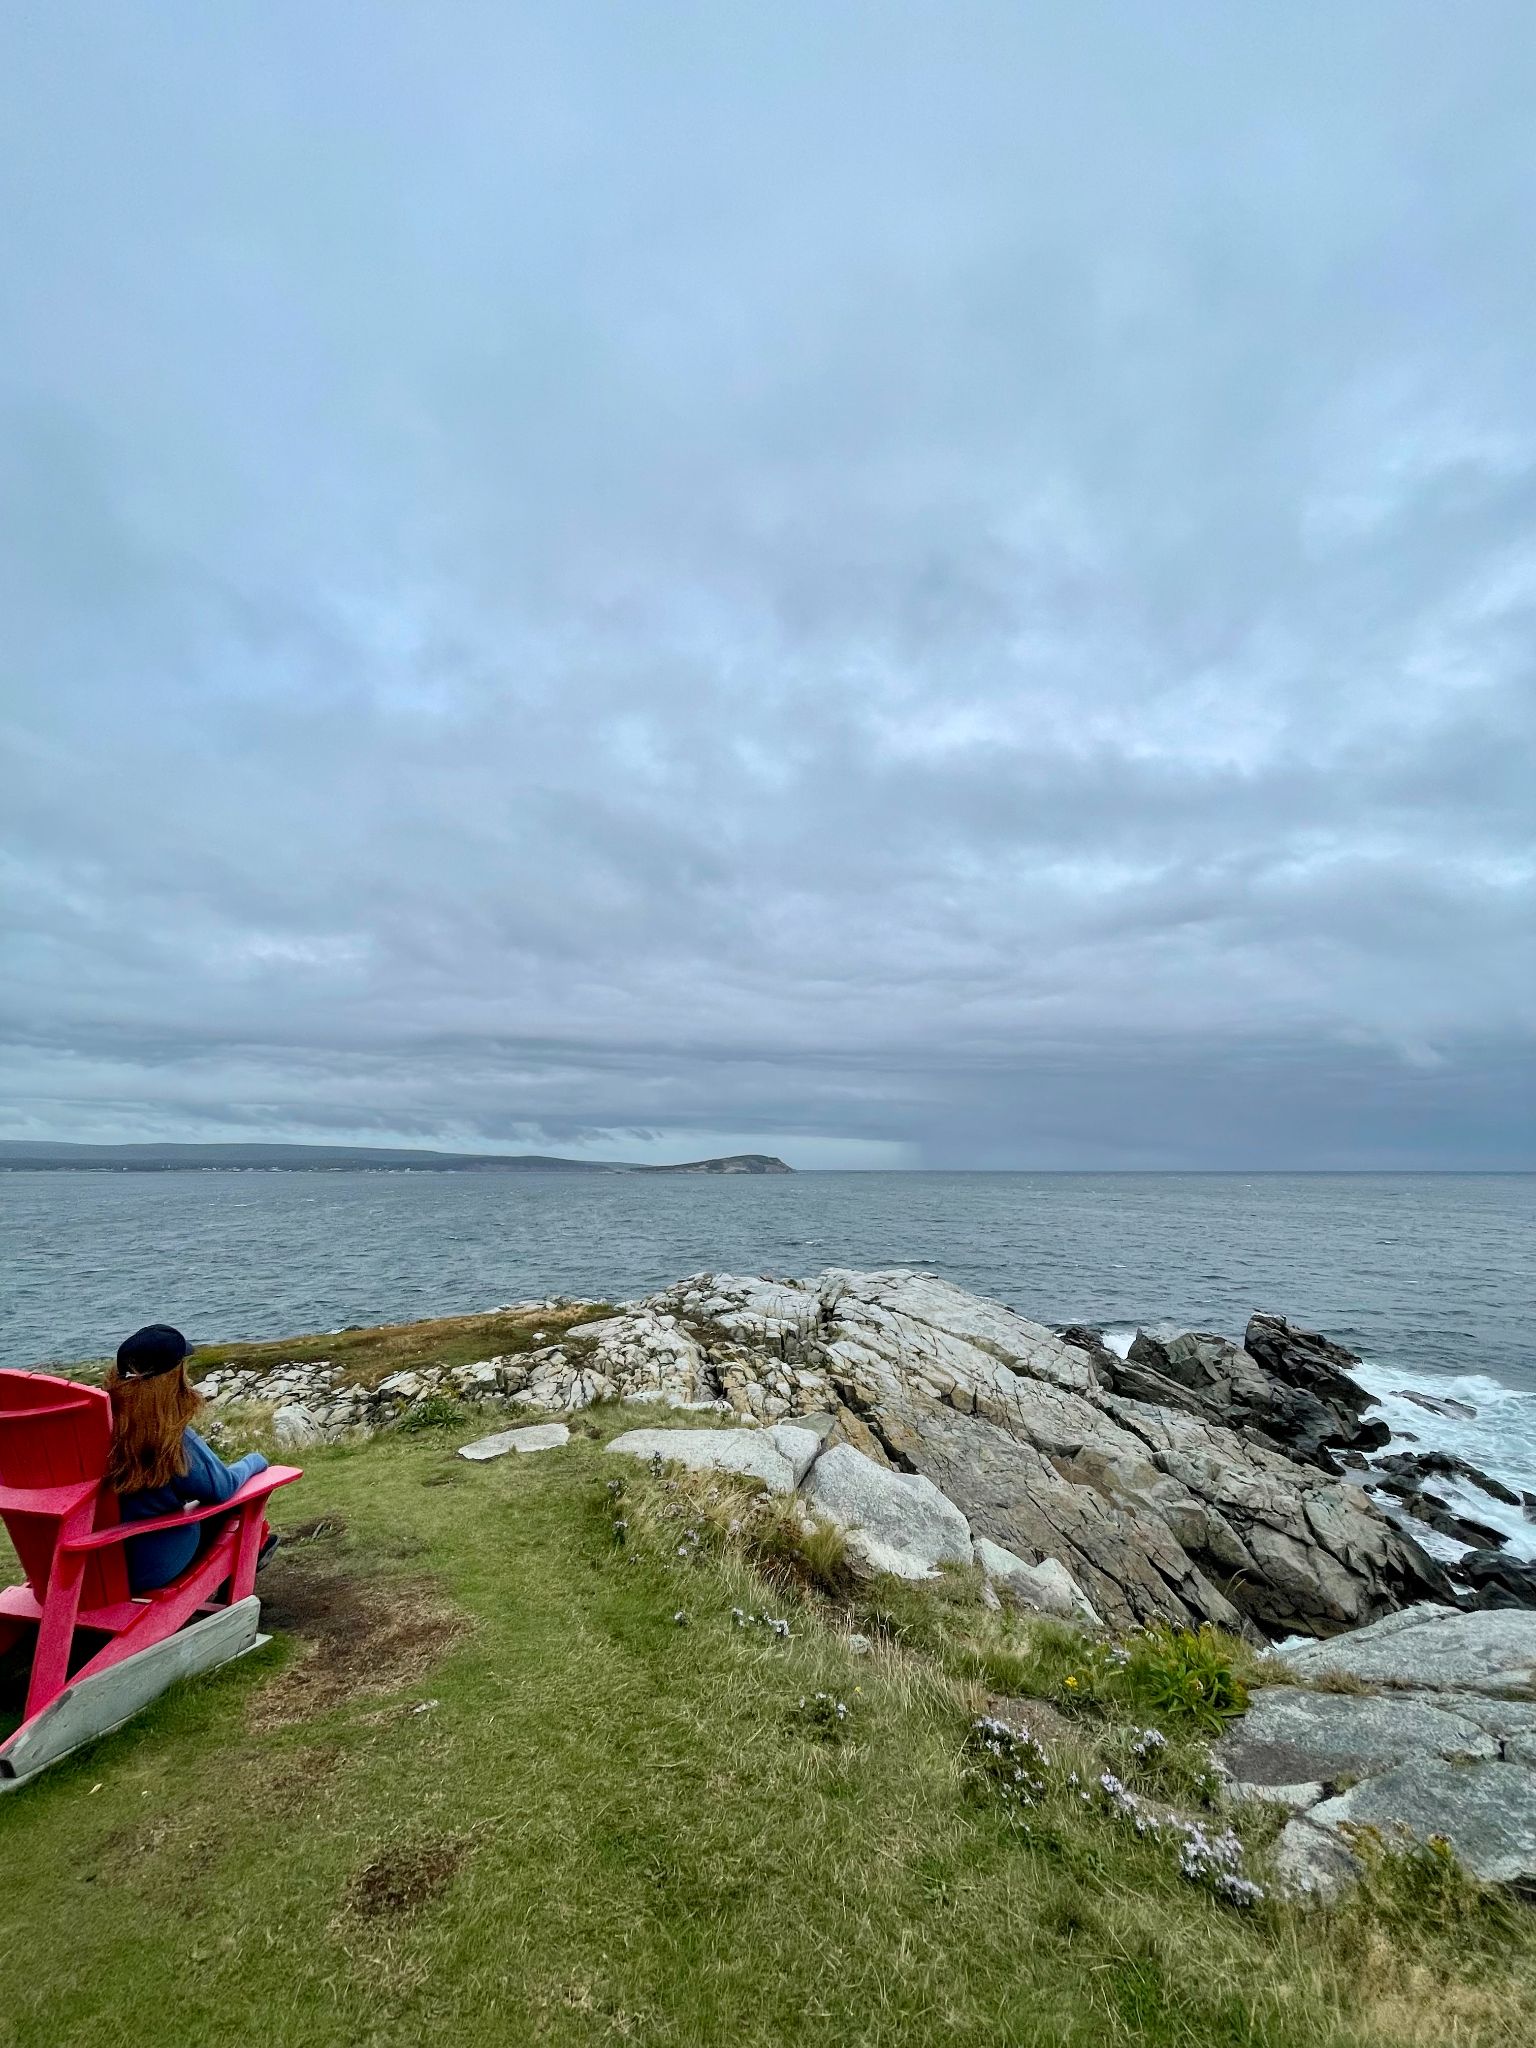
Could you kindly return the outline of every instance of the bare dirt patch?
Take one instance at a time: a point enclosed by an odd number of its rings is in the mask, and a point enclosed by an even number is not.
[[[357,1873],[347,1890],[346,1904],[355,1915],[372,1918],[407,1913],[444,1891],[472,1845],[468,1835],[432,1839],[393,1848],[374,1858]]]
[[[352,1699],[385,1694],[417,1684],[468,1631],[470,1622],[429,1579],[383,1579],[360,1574],[319,1547],[276,1556],[262,1578],[263,1622],[298,1639],[298,1656],[253,1699],[249,1722],[257,1730],[288,1726]]]

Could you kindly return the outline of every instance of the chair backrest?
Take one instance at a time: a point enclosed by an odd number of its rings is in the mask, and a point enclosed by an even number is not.
[[[92,1526],[109,1526],[117,1522],[117,1498],[105,1481],[112,1436],[111,1398],[104,1390],[42,1373],[0,1369],[0,1514],[35,1597],[44,1598],[63,1515],[45,1498],[47,1490],[95,1482],[99,1492]],[[84,1574],[81,1603],[87,1607],[128,1598],[126,1572],[120,1548],[115,1546],[90,1558]]]

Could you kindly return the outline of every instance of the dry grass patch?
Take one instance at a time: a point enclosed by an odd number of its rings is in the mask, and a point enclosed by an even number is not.
[[[290,1363],[329,1362],[352,1383],[371,1387],[394,1372],[426,1366],[455,1366],[530,1351],[557,1340],[569,1327],[613,1312],[604,1304],[583,1304],[542,1311],[501,1311],[252,1342],[203,1345],[194,1355],[190,1369],[196,1379],[216,1369],[266,1370]]]
[[[259,1732],[291,1725],[352,1699],[386,1694],[417,1685],[470,1629],[470,1618],[448,1601],[432,1581],[382,1579],[356,1573],[325,1551],[300,1551],[285,1558],[281,1552],[261,1578],[264,1623],[293,1635],[299,1646],[298,1656],[254,1696],[248,1716],[251,1727]]]
[[[374,1918],[408,1913],[445,1891],[473,1844],[469,1834],[431,1839],[397,1846],[378,1854],[356,1874],[347,1891],[346,1906],[359,1917]]]

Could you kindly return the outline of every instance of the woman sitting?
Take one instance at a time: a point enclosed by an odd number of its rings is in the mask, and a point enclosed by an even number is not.
[[[128,1522],[165,1516],[195,1505],[214,1505],[230,1499],[247,1480],[267,1468],[267,1458],[251,1451],[232,1465],[225,1464],[189,1424],[205,1403],[187,1378],[185,1363],[193,1348],[180,1332],[168,1325],[152,1324],[137,1331],[120,1345],[108,1383],[115,1429],[107,1477],[118,1494],[121,1519]],[[125,1545],[130,1588],[136,1595],[167,1584],[183,1572],[226,1519],[219,1517],[129,1540]],[[262,1545],[263,1560],[277,1539],[269,1535]]]

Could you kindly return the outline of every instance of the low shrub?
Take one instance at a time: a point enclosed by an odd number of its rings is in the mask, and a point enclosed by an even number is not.
[[[396,1427],[407,1434],[415,1434],[437,1429],[456,1428],[466,1420],[466,1411],[461,1403],[440,1394],[432,1394],[410,1407],[400,1417]]]
[[[1236,1670],[1237,1648],[1208,1624],[1193,1631],[1159,1622],[1120,1642],[1092,1645],[1074,1668],[1061,1674],[1054,1696],[1068,1709],[1115,1713],[1142,1712],[1175,1725],[1213,1735],[1247,1710],[1248,1693]]]

